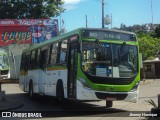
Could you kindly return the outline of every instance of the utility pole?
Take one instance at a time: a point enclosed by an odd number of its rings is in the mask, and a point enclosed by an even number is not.
[[[153,11],[152,0],[151,1],[151,9],[152,21],[152,25],[151,25],[153,29]]]
[[[87,29],[88,25],[87,15],[85,15],[86,21],[86,27]]]
[[[104,28],[104,0],[102,0],[102,28]]]
[[[111,15],[111,30],[112,28],[112,13]]]

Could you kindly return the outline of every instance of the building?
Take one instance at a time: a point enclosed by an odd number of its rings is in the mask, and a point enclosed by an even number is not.
[[[154,78],[160,78],[160,60],[158,59],[154,59],[156,60],[147,60],[143,62],[143,66],[145,77],[145,78],[149,79],[147,78],[151,79],[149,78],[154,79],[152,78],[156,79]]]
[[[21,55],[23,50],[31,46],[31,45],[38,44],[45,41],[49,40],[59,34],[58,25],[58,20],[56,19],[51,19],[53,20],[47,19],[1,19],[0,22],[0,47],[1,47],[5,48],[8,52],[9,56],[9,61],[11,69],[10,72],[11,79],[17,79],[19,78],[19,74],[21,59]]]

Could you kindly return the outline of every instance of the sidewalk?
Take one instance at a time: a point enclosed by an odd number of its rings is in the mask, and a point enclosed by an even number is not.
[[[3,95],[1,96],[0,97],[0,111],[5,111],[9,110],[16,109],[23,106],[23,103],[18,101],[12,100],[8,100],[5,95],[5,93],[6,92],[2,91],[1,90],[0,95]],[[18,83],[18,80],[1,80],[1,82],[0,80],[1,84],[12,83]],[[3,98],[1,97],[3,96]]]

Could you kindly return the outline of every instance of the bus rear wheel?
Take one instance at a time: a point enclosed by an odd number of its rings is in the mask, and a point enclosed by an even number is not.
[[[113,106],[113,101],[107,101],[106,99],[106,108],[109,108]]]
[[[29,93],[28,93],[30,98],[33,99],[34,97],[33,85],[32,82],[30,82],[29,87]]]

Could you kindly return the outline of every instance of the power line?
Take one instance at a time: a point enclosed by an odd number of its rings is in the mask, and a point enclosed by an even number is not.
[[[152,0],[151,1],[151,9],[152,21],[152,27],[153,25],[153,9]]]

